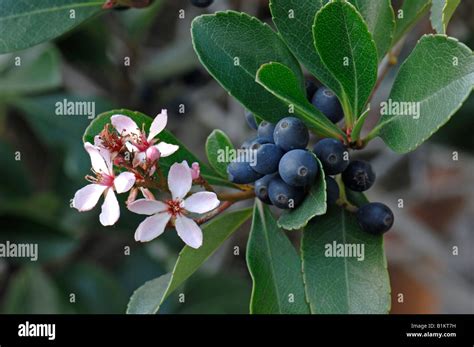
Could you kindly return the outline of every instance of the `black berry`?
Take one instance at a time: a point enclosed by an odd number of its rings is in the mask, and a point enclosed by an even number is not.
[[[328,205],[334,205],[339,198],[340,193],[338,184],[337,183],[334,178],[328,176],[327,175],[325,179],[326,181],[327,202]]]
[[[358,209],[356,216],[359,224],[363,230],[371,234],[377,235],[382,234],[386,232],[392,227],[394,220],[394,216],[390,208],[385,205],[381,203],[376,202],[364,205]]]
[[[331,175],[336,175],[340,173],[346,169],[349,164],[349,158],[346,149],[343,144],[339,141],[335,139],[328,138],[320,141],[314,146],[314,152],[321,162],[321,163],[326,174]]]
[[[355,160],[350,163],[347,168],[343,171],[342,175],[342,179],[345,185],[350,189],[354,191],[361,192],[368,190],[372,186],[375,181],[376,176],[370,164],[367,162],[359,160]]]
[[[317,91],[313,97],[312,104],[328,118],[334,123],[339,122],[343,118],[344,114],[340,103],[335,94],[329,89],[325,87],[320,87]]]
[[[191,2],[194,6],[198,7],[203,8],[210,6],[213,2],[213,0],[191,0]]]

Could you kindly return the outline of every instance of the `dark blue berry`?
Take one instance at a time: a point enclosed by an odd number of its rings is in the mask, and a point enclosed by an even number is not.
[[[371,234],[377,235],[382,234],[386,232],[392,227],[394,220],[394,216],[392,212],[389,207],[384,204],[375,202],[377,203],[369,203],[359,208],[356,214],[357,219],[362,229],[367,232]]]
[[[262,121],[258,127],[258,137],[263,140],[269,143],[274,143],[273,135],[275,127],[275,125],[270,123],[266,121]]]
[[[255,184],[254,189],[256,197],[260,199],[263,202],[267,204],[272,204],[270,199],[269,196],[269,185],[270,181],[276,177],[277,177],[277,174],[269,174],[255,181]]]
[[[342,179],[345,185],[350,189],[354,191],[361,192],[368,190],[372,186],[375,181],[376,176],[370,164],[367,162],[359,160],[355,160],[350,163],[347,168],[343,171],[342,175]]]
[[[213,2],[213,0],[191,0],[191,2],[194,6],[198,7],[203,8],[210,6]]]
[[[252,137],[248,139],[243,142],[240,147],[241,149],[245,149],[245,150],[249,149],[252,144],[256,139],[256,137]]]
[[[278,169],[279,163],[284,153],[281,148],[272,143],[260,144],[255,142],[251,145],[250,150],[256,151],[252,154],[254,155],[255,162],[251,163],[251,167],[257,172],[263,174],[268,174],[275,173]]]
[[[287,117],[280,120],[275,127],[273,136],[275,144],[277,145],[285,151],[289,151],[295,149],[304,149],[308,145],[309,139],[309,134],[308,130],[306,126],[300,119],[293,117]]]
[[[300,149],[296,149],[285,153],[281,159],[279,165],[279,173],[283,181],[292,186],[297,187],[303,187],[313,183],[318,173],[318,165],[316,159],[312,153],[308,151]]]
[[[255,117],[251,112],[247,111],[245,113],[245,118],[248,125],[251,129],[256,130],[258,129],[258,125],[256,121]]]
[[[329,175],[336,175],[340,173],[346,169],[349,164],[349,158],[346,149],[342,143],[335,139],[327,138],[320,141],[315,145],[313,150],[316,155],[321,162],[325,173]]]
[[[326,179],[327,204],[330,205],[334,205],[339,198],[340,190],[339,192],[339,187],[335,179],[329,176],[326,176],[325,181]]]
[[[248,161],[244,161],[245,158],[242,156],[235,160],[230,163],[227,168],[228,178],[231,182],[239,184],[244,184],[253,183],[264,175],[260,174],[253,170]]]
[[[304,189],[294,187],[287,184],[279,177],[274,177],[270,182],[268,188],[268,192],[269,198],[272,204],[279,208],[284,209],[289,209],[294,208],[301,204],[304,198],[305,194]]]
[[[318,88],[318,87],[315,82],[311,79],[307,79],[305,82],[305,90],[306,88],[307,99],[311,102],[312,99]]]
[[[343,111],[340,103],[338,99],[334,93],[329,89],[325,87],[320,87],[314,95],[312,100],[312,104],[328,118],[334,123],[339,122],[343,117]]]

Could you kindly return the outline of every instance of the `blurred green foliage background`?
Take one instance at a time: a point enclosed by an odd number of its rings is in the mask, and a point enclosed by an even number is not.
[[[135,109],[153,116],[163,108],[168,108],[171,117],[169,128],[203,159],[204,140],[213,128],[222,128],[238,143],[250,134],[244,125],[243,110],[225,94],[200,66],[193,51],[189,33],[190,23],[195,16],[208,11],[231,9],[246,11],[266,21],[270,19],[267,1],[247,0],[236,1],[218,0],[207,10],[193,8],[187,0],[159,0],[147,9],[116,10],[91,20],[53,42],[40,45],[26,50],[0,56],[0,242],[39,243],[39,260],[33,263],[26,259],[0,259],[0,307],[2,313],[124,313],[129,296],[143,283],[171,270],[182,244],[173,231],[148,244],[134,243],[133,234],[141,218],[122,209],[121,219],[114,227],[104,228],[98,222],[99,207],[88,213],[79,213],[68,206],[76,190],[87,184],[84,179],[90,168],[89,158],[83,149],[82,135],[90,120],[85,116],[61,116],[55,114],[55,103],[64,99],[71,101],[95,101],[96,114],[115,108]],[[166,313],[247,313],[251,284],[243,258],[248,225],[229,242],[167,302],[162,311]],[[473,153],[471,130],[474,126],[474,99],[472,96],[448,125],[432,140]],[[472,1],[464,1],[451,24],[453,34],[469,46],[474,47],[474,12]],[[423,33],[431,31],[426,20],[415,29],[407,47]],[[177,296],[185,289],[187,302],[181,305]],[[235,244],[242,249],[239,256],[232,255]],[[185,19],[178,17],[179,9],[185,9]],[[21,67],[13,65],[17,57],[21,57]],[[130,66],[125,66],[123,60],[130,57]],[[183,104],[186,111],[181,115],[178,110]]]

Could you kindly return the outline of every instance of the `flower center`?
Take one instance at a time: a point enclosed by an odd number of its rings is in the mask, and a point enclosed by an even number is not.
[[[140,152],[146,151],[150,145],[147,140],[145,135],[142,131],[139,136],[133,136],[132,143],[137,147]]]
[[[102,173],[95,176],[97,176],[98,184],[100,184],[108,187],[112,187],[114,183],[114,177],[110,175]]]
[[[166,201],[166,203],[168,206],[167,211],[172,217],[176,217],[182,214],[184,210],[183,207],[183,201],[180,199],[176,199],[174,200],[170,200]]]
[[[109,187],[113,187],[115,177],[104,173],[98,173],[94,171],[93,171],[95,176],[89,175],[85,177],[87,181],[92,182],[90,183],[98,184]]]

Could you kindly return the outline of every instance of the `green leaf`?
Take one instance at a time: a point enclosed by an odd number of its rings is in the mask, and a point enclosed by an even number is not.
[[[282,38],[294,54],[317,79],[340,96],[340,85],[332,75],[322,61],[318,53],[314,47],[313,38],[311,34],[315,16],[318,11],[329,1],[327,0],[270,0],[270,8],[274,22]]]
[[[395,15],[390,0],[349,0],[356,7],[363,17],[367,24],[368,28],[374,39],[377,49],[379,61],[383,59],[385,55],[391,46],[392,41],[395,28]]]
[[[170,272],[155,279],[148,281],[136,290],[130,298],[127,308],[127,314],[156,314],[165,298],[166,291],[170,283],[172,276]]]
[[[202,228],[204,236],[203,244],[199,249],[195,249],[185,246],[180,253],[172,273],[167,274],[146,283],[141,287],[137,289],[130,299],[127,310],[128,314],[153,314],[157,312],[165,299],[200,267],[222,244],[226,239],[250,217],[252,210],[248,208],[220,215],[204,225]]]
[[[5,96],[9,96],[21,94],[26,94],[37,93],[60,87],[62,82],[60,67],[60,55],[58,51],[54,46],[46,45],[34,49],[23,52],[14,56],[10,54],[10,68],[1,74],[2,84],[0,84],[0,95]],[[19,61],[21,65],[17,66],[15,64]]]
[[[187,299],[192,297],[192,300],[187,300],[185,304],[181,303],[176,304],[177,312],[173,310],[173,313],[184,314],[248,314],[248,303],[250,299],[251,291],[251,285],[248,281],[244,280],[237,274],[229,271],[226,268],[223,272],[216,275],[195,276],[186,282],[185,290]]]
[[[4,308],[4,312],[8,314],[51,314],[60,313],[60,301],[58,295],[58,291],[50,279],[39,267],[33,266],[26,266],[17,273],[10,282],[5,295]]]
[[[393,39],[393,44],[397,43],[427,12],[429,9],[432,0],[404,0],[402,7],[397,11],[396,16],[396,24],[395,33]]]
[[[413,102],[419,105],[419,117],[413,111],[408,115],[399,115],[393,110],[387,109],[387,114],[383,115],[377,128],[384,142],[393,150],[399,153],[405,153],[413,150],[426,140],[450,119],[453,114],[459,109],[470,94],[474,84],[474,57],[471,49],[454,39],[441,35],[428,35],[423,37],[401,67],[395,81],[389,98],[394,105],[406,102]]]
[[[333,207],[328,210],[327,214],[313,219],[304,230],[301,248],[306,293],[312,313],[332,314],[363,313],[387,313],[390,309],[390,287],[386,259],[384,253],[382,236],[374,236],[361,231],[354,215],[338,207]],[[334,242],[341,247],[345,245],[354,245],[354,247],[364,247],[363,258],[351,257],[347,256],[330,257],[329,249],[334,246]]]
[[[250,304],[250,313],[259,314],[304,314],[309,313],[308,305],[305,298],[303,279],[301,273],[301,262],[295,249],[285,234],[278,227],[268,207],[257,200],[254,209],[252,227],[247,246],[247,263],[253,282],[252,298]]]
[[[357,120],[355,123],[351,133],[351,140],[353,141],[357,141],[359,138],[363,127],[367,118],[370,113],[370,108],[368,108]]]
[[[326,213],[327,206],[326,202],[327,198],[325,175],[320,161],[316,158],[317,162],[318,162],[320,174],[318,176],[317,181],[311,188],[302,204],[295,209],[284,211],[278,220],[278,226],[287,230],[295,230],[303,228],[314,217]]]
[[[362,17],[350,3],[342,2],[331,2],[322,8],[316,16],[313,28],[313,35],[315,42],[315,46],[322,60],[341,86],[341,92],[338,96],[341,101],[344,111],[347,125],[351,127],[356,119],[363,111],[377,79],[377,67],[378,63],[377,50],[374,42]]]
[[[30,47],[45,41],[55,38],[72,29],[87,19],[100,12],[104,1],[90,0],[24,0],[20,1],[16,0],[2,0],[2,11],[0,14],[0,27],[2,34],[2,38],[0,41],[0,54],[19,50]]]
[[[272,62],[264,65],[258,70],[256,81],[286,104],[292,107],[297,115],[315,132],[323,136],[343,138],[343,132],[309,102],[294,73],[287,67],[279,63]]]
[[[289,67],[297,77],[299,84],[303,87],[303,77],[298,63],[278,35],[272,31],[270,27],[257,19],[246,14],[230,11],[207,15],[202,15],[193,20],[191,31],[195,50],[201,62],[212,76],[233,96],[243,104],[245,108],[261,118],[274,123],[288,114],[288,108],[284,103],[267,91],[255,81],[257,71],[261,65],[270,62],[279,62]]]
[[[206,143],[206,152],[208,160],[212,168],[222,177],[227,178],[227,167],[229,162],[224,160],[227,156],[226,156],[221,153],[228,153],[229,149],[231,151],[235,149],[231,141],[228,137],[223,131],[219,130],[214,130],[208,137]]]
[[[232,186],[229,182],[221,177],[210,168],[202,162],[193,154],[178,140],[171,133],[165,130],[158,135],[159,139],[168,143],[179,145],[180,149],[175,153],[168,157],[160,158],[160,165],[166,174],[174,162],[181,162],[185,160],[190,164],[197,161],[200,165],[202,176],[212,184],[224,186]],[[83,141],[86,142],[94,143],[94,136],[100,133],[106,124],[110,123],[110,118],[115,114],[120,114],[125,115],[133,119],[140,128],[143,123],[145,126],[145,130],[148,131],[153,119],[142,113],[136,111],[132,111],[124,109],[116,109],[98,115],[90,124],[87,128],[84,134]]]
[[[432,25],[436,32],[440,34],[445,34],[447,27],[452,16],[457,8],[461,2],[461,0],[432,0],[431,17],[430,17]]]

